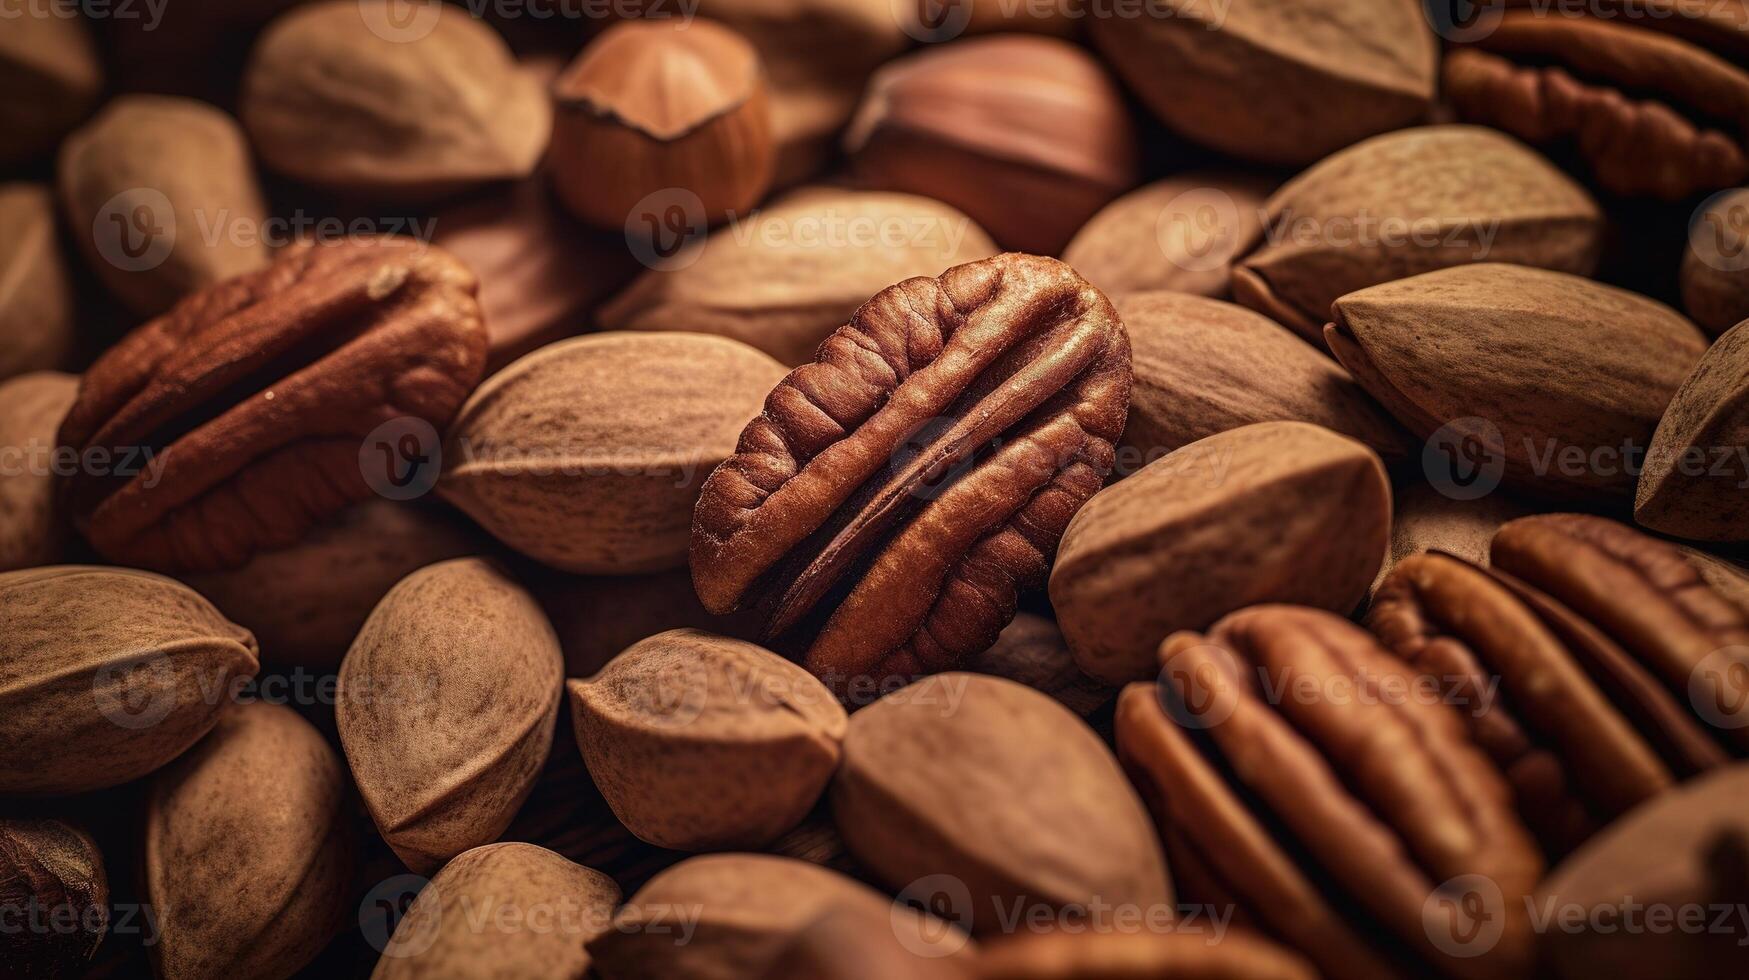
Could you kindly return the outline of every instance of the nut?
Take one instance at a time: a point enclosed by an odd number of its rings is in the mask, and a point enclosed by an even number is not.
[[[9,4],[6,14],[7,30],[0,34],[0,90],[8,94],[0,108],[0,130],[8,133],[4,144],[0,144],[0,164],[20,163],[54,148],[55,144],[89,114],[99,101],[103,87],[102,69],[85,18],[79,11],[49,3]]]
[[[0,747],[0,793],[67,794],[114,786],[141,777],[179,756],[212,728],[224,708],[231,683],[257,673],[257,645],[249,632],[225,620],[209,603],[181,584],[151,573],[111,568],[53,566],[0,573]]]
[[[1749,327],[1746,323],[1724,333],[1707,349],[1672,399],[1654,433],[1637,488],[1634,516],[1637,522],[1656,531],[1685,538],[1716,541],[1749,540],[1749,433]]]
[[[288,707],[258,702],[234,706],[224,714],[210,736],[152,780],[146,809],[143,877],[145,897],[155,911],[159,940],[149,949],[158,975],[167,978],[282,977],[292,975],[319,953],[353,910],[350,897],[354,843],[344,764],[316,729]]]
[[[880,913],[859,907],[832,907],[796,933],[762,976],[765,980],[887,980],[900,976],[911,980],[973,980],[984,975],[971,967],[974,956],[929,957],[917,954],[879,918]]]
[[[385,596],[366,622],[341,665],[335,720],[348,762],[364,802],[383,837],[410,869],[426,875],[460,852],[498,839],[539,777],[552,743],[563,681],[563,661],[554,632],[534,599],[485,560],[465,558],[433,564],[408,576]]]
[[[847,716],[828,690],[802,668],[754,644],[682,628],[655,635],[626,649],[593,679],[568,681],[576,740],[595,783],[619,819],[637,837],[660,847],[691,851],[759,849],[801,822],[819,799],[838,764]]]
[[[1264,234],[1234,268],[1232,287],[1236,301],[1290,326],[1318,346],[1333,302],[1348,292],[1438,269],[1484,261],[1509,262],[1589,276],[1596,266],[1603,230],[1602,214],[1587,192],[1533,151],[1500,133],[1471,126],[1433,126],[1386,134],[1336,153],[1282,186],[1269,200],[1262,218]]]
[[[710,21],[633,20],[611,25],[553,83],[555,106],[551,167],[558,196],[576,216],[608,230],[644,230],[638,223],[647,219],[657,228],[668,201],[652,205],[648,196],[677,189],[696,195],[703,220],[714,223],[752,209],[772,182],[774,151],[763,69],[752,45],[734,31]]]
[[[440,430],[480,379],[486,349],[472,274],[445,254],[402,237],[289,247],[267,268],[208,287],[131,333],[102,356],[83,377],[78,400],[60,429],[59,443],[82,454],[108,453],[109,469],[82,471],[62,484],[74,521],[97,550],[113,561],[168,570],[205,570],[238,566],[256,551],[292,545],[315,522],[374,492],[363,463],[404,448],[406,440],[380,436],[375,446],[365,436],[389,422],[413,434],[419,423]]]
[[[160,314],[185,296],[226,279],[259,269],[270,261],[264,233],[268,210],[257,182],[243,131],[229,115],[201,101],[161,96],[131,95],[116,99],[63,143],[56,168],[60,195],[75,238],[102,282],[135,313],[146,316]]]
[[[1494,492],[1472,499],[1457,498],[1430,483],[1415,481],[1397,487],[1394,493],[1390,549],[1370,591],[1373,595],[1396,565],[1405,559],[1423,552],[1436,551],[1480,565],[1487,563],[1491,540],[1500,527],[1509,521],[1533,513],[1526,504],[1503,492]]]
[[[792,371],[766,399],[765,410],[744,429],[736,451],[704,484],[694,516],[690,564],[700,599],[715,614],[768,601],[767,636],[780,637],[807,622],[805,666],[833,686],[944,669],[989,646],[1013,615],[1017,592],[1043,579],[1060,530],[1109,473],[1129,401],[1129,342],[1109,301],[1059,261],[1011,254],[952,268],[937,279],[911,279],[881,291],[821,345],[816,361]]]
[[[1140,179],[1136,135],[1120,90],[1097,60],[1066,40],[1032,35],[1002,35],[931,48],[891,62],[874,75],[844,141],[856,174],[871,187],[932,196],[967,213],[1007,249],[1055,255],[1093,214]]]
[[[525,357],[491,377],[459,412],[446,438],[440,494],[518,552],[551,566],[573,572],[616,574],[658,571],[684,564],[693,504],[709,471],[733,452],[737,431],[757,412],[760,398],[782,377],[782,366],[744,344],[706,335],[613,332],[556,342]]]
[[[48,978],[83,976],[109,927],[109,888],[102,855],[89,835],[79,828],[55,819],[0,819],[0,910],[11,924],[0,935],[0,951],[13,975]]]
[[[1313,425],[1297,422],[1265,422],[1227,431],[1190,444],[1094,496],[1069,525],[1049,580],[1050,595],[1064,633],[1082,671],[1111,684],[1152,676],[1159,639],[1176,630],[1205,628],[1228,612],[1261,602],[1296,602],[1347,613],[1360,601],[1380,565],[1389,541],[1391,493],[1381,459],[1363,444]]]
[[[1112,298],[1128,292],[1167,290],[1223,299],[1228,294],[1232,262],[1261,234],[1264,205],[1277,182],[1270,178],[1237,172],[1203,171],[1190,172],[1149,184],[1112,201],[1081,226],[1061,255],[1064,261]]]
[[[607,330],[695,331],[722,335],[751,345],[792,366],[810,361],[821,341],[846,322],[869,297],[889,285],[914,276],[935,276],[950,267],[996,254],[994,242],[965,215],[933,200],[909,195],[810,187],[790,193],[734,228],[720,230],[699,246],[694,259],[676,268],[650,270],[601,308],[597,320]]]
[[[532,575],[529,585],[549,615],[565,652],[567,677],[589,677],[601,671],[609,661],[635,643],[671,629],[692,628],[742,640],[756,639],[760,624],[749,612],[729,617],[712,616],[699,602],[688,569],[680,568],[643,575],[581,576],[553,573]]]
[[[1092,978],[1194,978],[1198,980],[1314,980],[1318,975],[1302,957],[1248,930],[1234,929],[1220,938],[1173,931],[1091,932],[1060,930],[1026,932],[988,945],[978,959],[980,980],[1088,980]]]
[[[1683,309],[1707,333],[1716,336],[1749,317],[1749,276],[1739,258],[1745,233],[1749,233],[1749,188],[1742,188],[1711,198],[1704,209],[1695,215],[1680,266],[1680,286]]]
[[[75,343],[75,302],[67,266],[60,248],[52,195],[45,185],[19,182],[0,184],[0,225],[10,230],[0,241],[0,381],[31,371],[54,369],[66,366]]]
[[[1550,498],[1602,501],[1631,492],[1639,453],[1643,453],[1666,406],[1705,349],[1705,338],[1684,318],[1651,299],[1574,276],[1521,266],[1489,263],[1445,269],[1360,290],[1337,300],[1325,337],[1336,358],[1416,437],[1475,441],[1481,464],[1516,488]]]
[[[1115,688],[1091,679],[1079,669],[1055,621],[1027,612],[1020,612],[1001,632],[993,645],[965,662],[965,669],[970,672],[1004,678],[1047,694],[1084,719],[1093,716],[1111,703],[1117,693]]]
[[[297,7],[275,20],[260,37],[243,80],[239,113],[266,167],[293,179],[336,192],[412,202],[430,200],[478,183],[530,176],[547,146],[552,114],[535,73],[517,66],[503,40],[488,26],[464,12],[436,3],[372,12],[373,0],[325,0]],[[371,17],[422,26],[428,16],[430,31],[411,38],[371,29]]]
[[[63,549],[65,518],[55,505],[52,460],[56,430],[76,397],[78,378],[55,372],[36,372],[0,381],[0,447],[21,453],[20,461],[0,469],[0,572],[55,563]]]
[[[1421,10],[1392,0],[1328,0],[1315,4],[1242,4],[1220,7],[1197,0],[1164,0],[1144,7],[1144,16],[1106,16],[1092,19],[1091,37],[1154,114],[1179,134],[1238,157],[1269,164],[1305,164],[1364,138],[1414,122],[1426,114],[1433,103],[1438,49]]]

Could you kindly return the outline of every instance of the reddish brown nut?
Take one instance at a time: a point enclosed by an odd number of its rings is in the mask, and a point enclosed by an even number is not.
[[[1065,265],[1049,258],[1009,254],[953,268],[937,279],[914,278],[881,291],[821,345],[816,361],[795,370],[767,397],[764,412],[744,429],[736,452],[706,480],[695,512],[690,555],[695,585],[707,609],[720,614],[757,599],[770,602],[766,634],[776,636],[825,620],[806,646],[805,664],[830,684],[865,675],[915,674],[945,669],[989,646],[1013,615],[1019,589],[1042,582],[1062,530],[1077,508],[1097,490],[1114,462],[1113,444],[1123,428],[1130,392],[1129,340],[1110,302]]]
[[[54,978],[83,976],[109,925],[109,888],[102,855],[88,833],[59,820],[0,820],[0,913],[9,925],[0,930],[0,957],[9,976]]]
[[[313,523],[372,493],[363,465],[366,435],[396,418],[441,430],[481,378],[487,347],[472,274],[447,254],[404,237],[289,247],[270,267],[210,286],[131,333],[96,362],[82,380],[79,397],[60,429],[59,442],[95,462],[64,482],[61,488],[75,524],[102,554],[119,563],[169,570],[198,570],[239,565],[258,550],[289,546]]]
[[[978,980],[1216,980],[1313,980],[1319,975],[1305,959],[1252,932],[1235,930],[1219,937],[1191,931],[1089,931],[1067,929],[1029,932],[988,944],[978,959]]]

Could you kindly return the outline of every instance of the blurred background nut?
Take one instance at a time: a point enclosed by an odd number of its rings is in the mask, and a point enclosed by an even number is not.
[[[360,631],[340,668],[336,722],[349,766],[379,832],[410,869],[427,875],[464,850],[494,841],[509,824],[537,778],[551,748],[562,693],[563,663],[556,636],[534,598],[486,560],[465,557],[429,566],[408,576],[384,597]]]
[[[517,65],[502,38],[462,7],[423,0],[326,0],[292,9],[269,25],[258,41],[243,80],[239,113],[264,166],[282,175],[330,191],[385,200],[423,201],[486,181],[527,177],[533,172],[548,144],[551,110],[535,72]]]
[[[1636,522],[1661,533],[1695,540],[1722,541],[1749,540],[1749,326],[1746,322],[1727,331],[1712,343],[1672,398],[1655,431],[1638,479],[1634,515]]]
[[[593,779],[618,818],[639,838],[661,847],[692,851],[760,848],[797,824],[813,809],[838,765],[846,721],[844,709],[819,681],[796,664],[751,643],[684,628],[660,634],[629,647],[593,678],[568,681],[576,740]]]
[[[744,344],[703,334],[610,332],[563,340],[522,358],[489,379],[459,413],[447,435],[439,493],[505,543],[530,558],[567,571],[607,574],[659,571],[685,564],[694,499],[711,470],[734,451],[739,431],[783,376],[783,366]]]
[[[1132,119],[1116,84],[1097,60],[1075,45],[1051,37],[1006,34],[926,49],[888,64],[874,76],[844,140],[855,173],[868,187],[934,196],[971,216],[1005,248],[1055,256],[1091,215],[1139,181],[1138,153]]]
[[[764,973],[748,975],[768,980],[890,980],[899,976],[912,980],[971,980],[982,975],[970,966],[975,961],[982,963],[982,957],[964,956],[929,957],[910,950],[892,928],[884,926],[873,909],[838,907],[825,910],[811,924],[796,932]]]
[[[112,786],[138,778],[174,759],[211,729],[229,703],[232,682],[254,677],[258,667],[257,644],[249,632],[225,620],[208,602],[182,584],[154,574],[124,569],[75,566],[51,566],[0,573],[0,793],[67,794]]]
[[[0,184],[0,226],[8,230],[0,240],[0,382],[24,372],[66,367],[75,345],[75,298],[61,246],[53,197],[47,185],[20,182]]]
[[[79,828],[57,819],[0,819],[0,914],[8,925],[0,931],[0,956],[9,975],[53,980],[83,976],[110,924],[109,886],[102,856],[91,836]]]
[[[993,645],[969,659],[964,666],[967,671],[1005,678],[1049,695],[1082,718],[1088,718],[1110,703],[1116,695],[1116,689],[1087,676],[1078,668],[1057,624],[1046,617],[1021,611],[1002,631]]]
[[[131,95],[116,99],[63,143],[57,169],[60,194],[72,232],[98,277],[132,311],[143,316],[161,313],[186,294],[265,265],[269,258],[267,211],[243,132],[229,115],[205,103],[175,97]]]
[[[774,155],[763,67],[753,46],[732,30],[707,20],[622,22],[605,31],[552,83],[555,116],[550,166],[559,198],[580,218],[609,230],[642,231],[645,219],[660,227],[661,214],[639,214],[647,196],[665,191],[695,194],[709,224],[751,210],[771,183]]]
[[[143,883],[160,934],[149,950],[159,977],[204,980],[244,977],[290,977],[316,956],[354,910],[348,902],[355,846],[344,763],[313,726],[288,707],[263,702],[236,705],[204,741],[152,779],[145,818]]]
[[[1500,527],[1509,521],[1532,513],[1532,509],[1524,502],[1505,492],[1496,491],[1471,499],[1459,499],[1423,479],[1401,480],[1394,486],[1390,549],[1371,590],[1374,594],[1396,564],[1413,555],[1428,551],[1437,551],[1480,565],[1487,565],[1490,542]]]
[[[1739,188],[1708,199],[1704,207],[1692,219],[1679,273],[1682,304],[1686,313],[1706,332],[1716,336],[1749,317],[1749,261],[1744,260],[1742,248],[1749,239],[1749,188]]]
[[[0,106],[0,130],[7,134],[0,144],[0,163],[18,163],[52,150],[58,140],[87,116],[96,105],[103,87],[103,73],[88,25],[74,0],[11,1],[4,8],[5,31],[0,31],[0,90],[7,94]]]
[[[1113,299],[1127,292],[1165,290],[1224,298],[1229,291],[1232,264],[1260,234],[1265,202],[1278,182],[1272,178],[1239,172],[1199,170],[1164,179],[1125,194],[1095,213],[1076,233],[1062,253],[1063,260]]]
[[[74,376],[55,372],[35,372],[0,381],[0,572],[49,564],[60,558],[68,525],[55,500],[55,433],[76,395],[79,380]]]
[[[1219,936],[1199,931],[1087,931],[1076,929],[1026,932],[986,944],[978,959],[978,980],[1254,980],[1312,980],[1319,975],[1304,958],[1250,930],[1234,928]]]
[[[758,638],[759,618],[750,612],[718,617],[705,610],[694,589],[688,568],[637,575],[583,576],[530,567],[529,586],[546,611],[557,632],[565,655],[567,677],[588,677],[597,673],[612,659],[634,643],[673,629],[692,628],[747,641]]]

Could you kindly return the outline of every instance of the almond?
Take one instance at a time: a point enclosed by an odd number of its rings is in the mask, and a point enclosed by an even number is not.
[[[65,366],[76,342],[75,300],[67,265],[61,249],[52,194],[46,185],[20,182],[0,184],[0,225],[10,230],[0,241],[0,381],[30,371],[53,369]]]
[[[1715,541],[1749,540],[1749,323],[1734,326],[1714,341],[1676,392],[1656,428],[1638,484],[1634,515],[1637,522],[1656,531],[1684,538]]]
[[[77,395],[78,378],[71,375],[47,371],[29,373],[0,382],[0,452],[19,454],[0,469],[0,572],[49,564],[57,560],[67,536],[67,523],[55,500],[55,468],[56,432]]]

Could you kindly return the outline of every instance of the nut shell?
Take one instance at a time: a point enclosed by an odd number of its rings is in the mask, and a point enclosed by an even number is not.
[[[47,4],[27,3],[8,9],[6,31],[0,35],[0,90],[9,94],[0,110],[0,130],[8,134],[0,149],[0,163],[18,163],[54,148],[56,142],[79,123],[96,106],[103,92],[103,72],[86,18],[80,12]]]
[[[56,505],[52,454],[56,444],[56,430],[77,396],[78,378],[57,372],[35,372],[0,381],[0,445],[24,454],[12,466],[0,468],[0,572],[54,563],[59,557],[67,534],[65,516]]]
[[[0,381],[31,371],[65,367],[76,342],[75,299],[66,262],[61,249],[53,194],[46,185],[20,182],[0,184],[0,225],[10,230],[0,244]]]
[[[0,957],[4,958],[9,974],[26,977],[57,978],[83,976],[107,931],[110,917],[109,886],[101,852],[89,834],[74,826],[55,819],[0,819],[0,906],[13,920],[0,936]]]
[[[1740,541],[1749,539],[1749,322],[1725,331],[1705,352],[1675,394],[1655,430],[1637,485],[1634,516],[1637,523],[1664,534],[1706,541]]]

